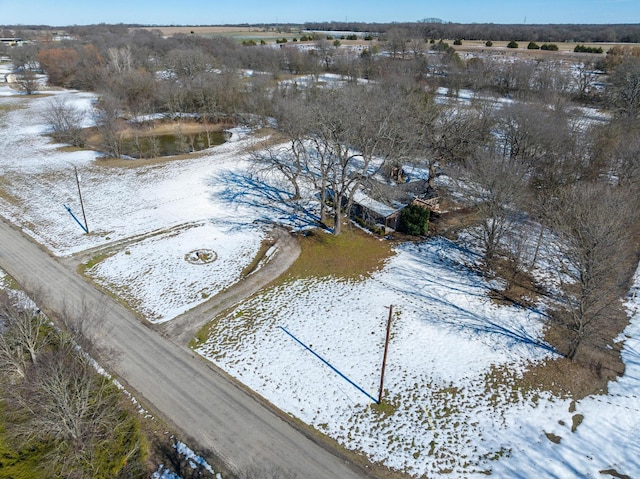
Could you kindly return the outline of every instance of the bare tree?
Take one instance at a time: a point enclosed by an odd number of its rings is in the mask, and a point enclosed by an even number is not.
[[[401,119],[405,110],[405,105],[400,97],[391,91],[384,91],[354,85],[338,89],[314,92],[310,105],[314,120],[309,137],[315,150],[314,156],[318,161],[316,171],[312,174],[323,176],[322,180],[329,188],[333,203],[334,221],[334,234],[340,234],[344,211],[349,211],[353,201],[353,196],[365,180],[380,170],[389,158],[402,159],[406,148],[406,137]]]
[[[25,377],[29,366],[36,364],[41,353],[52,341],[51,329],[45,316],[38,312],[25,308],[17,308],[6,301],[0,307],[0,315],[3,331],[0,335],[0,369],[12,380]]]
[[[258,144],[258,149],[252,154],[252,158],[255,171],[261,178],[279,180],[283,177],[293,190],[290,200],[297,200],[301,198],[301,193],[300,180],[306,172],[306,149],[301,139],[295,138],[286,143],[273,146],[267,145],[262,148]],[[274,178],[274,174],[278,175],[279,178]]]
[[[409,40],[410,35],[408,29],[400,27],[396,27],[390,29],[386,34],[388,48],[394,59],[399,53],[402,58],[404,58]]]
[[[61,477],[105,477],[99,468],[102,464],[98,450],[119,433],[119,429],[128,425],[122,422],[119,392],[109,379],[96,373],[86,357],[76,351],[74,345],[67,343],[44,355],[36,368],[31,368],[25,382],[14,388],[9,399],[12,410],[18,408],[25,416],[24,420],[11,427],[12,436],[25,444],[36,442],[54,444],[53,449],[47,458],[53,470]],[[134,441],[128,452],[133,456],[138,453],[139,445]]]
[[[429,173],[428,184],[430,189],[435,190],[435,181],[437,177],[444,173],[449,165],[459,164],[464,165],[477,156],[478,152],[484,147],[488,139],[493,116],[491,105],[483,109],[450,107],[436,105],[427,98],[414,97],[405,111],[412,120],[405,126],[414,136],[413,144],[416,149],[415,153],[427,167]]]
[[[585,61],[585,62],[577,64],[572,71],[571,78],[571,84],[575,98],[582,100],[589,98],[593,93],[595,86],[595,82],[598,75],[595,62],[589,61]]]
[[[105,153],[110,156],[116,158],[120,158],[123,153],[123,146],[124,141],[121,124],[121,118],[122,107],[116,98],[110,94],[104,94],[100,99],[94,110],[94,116],[97,128],[102,137],[101,146]]]
[[[566,328],[567,334],[566,356],[573,359],[584,342],[597,340],[606,330],[612,315],[611,311],[623,292],[629,265],[634,262],[630,245],[631,227],[637,219],[637,196],[634,190],[601,184],[581,184],[564,189],[555,201],[549,204],[546,215],[559,239],[558,250],[551,251],[549,257],[557,274],[562,302],[555,314],[556,319]]]
[[[617,66],[611,77],[611,83],[608,93],[611,103],[621,117],[636,118],[640,117],[640,58],[634,57],[625,57],[624,61]]]
[[[31,95],[37,91],[39,83],[36,73],[32,70],[28,68],[25,68],[17,74],[17,81],[20,88],[23,91],[28,95]]]
[[[63,97],[55,97],[49,104],[45,114],[48,122],[52,131],[52,135],[55,140],[79,147],[83,147],[86,140],[83,127],[85,116],[85,111],[74,107]]]
[[[500,244],[504,237],[516,224],[527,189],[526,167],[521,163],[487,151],[468,162],[462,170],[460,189],[471,203],[475,205],[478,219],[478,226],[468,230],[482,248],[485,261],[490,265],[496,254],[500,249]]]
[[[144,473],[142,446],[134,417],[128,414],[122,406],[122,397],[110,378],[97,373],[92,360],[80,350],[73,334],[54,328],[41,313],[14,307],[5,302],[2,312],[2,330],[0,336],[0,393],[3,400],[3,422],[15,450],[37,446],[47,452],[40,463],[52,476],[78,479],[124,477],[141,477]]]
[[[615,121],[603,128],[598,128],[594,133],[596,138],[592,154],[592,161],[595,167],[600,167],[599,171],[623,186],[632,186],[640,184],[640,138],[637,133],[640,122],[627,120],[621,121]]]

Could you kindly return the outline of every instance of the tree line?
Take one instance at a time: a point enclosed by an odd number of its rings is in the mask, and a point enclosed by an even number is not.
[[[465,24],[436,21],[429,19],[424,21],[383,23],[345,22],[308,22],[303,25],[306,30],[335,31],[372,32],[378,34],[384,34],[396,28],[402,28],[411,31],[413,36],[430,39],[455,39],[504,41],[517,40],[529,40],[539,42],[607,42],[640,43],[640,25],[636,24],[504,24],[482,23]]]

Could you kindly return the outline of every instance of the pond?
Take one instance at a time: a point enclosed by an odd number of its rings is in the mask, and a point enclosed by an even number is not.
[[[184,154],[200,151],[215,146],[225,143],[230,137],[231,133],[224,131],[211,131],[192,134],[172,134],[136,136],[124,140],[122,146],[122,155],[135,158],[151,158]]]

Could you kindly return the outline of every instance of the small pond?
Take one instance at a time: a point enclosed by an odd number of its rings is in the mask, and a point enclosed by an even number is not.
[[[230,137],[231,133],[224,131],[214,131],[212,132],[201,132],[194,134],[167,134],[151,136],[141,136],[124,139],[122,147],[122,155],[135,158],[151,158],[184,154],[200,151],[215,146],[225,143]]]

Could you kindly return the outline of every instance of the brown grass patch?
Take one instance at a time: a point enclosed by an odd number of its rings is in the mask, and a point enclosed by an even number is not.
[[[374,272],[379,270],[384,266],[385,260],[392,256],[392,243],[366,233],[356,228],[345,228],[341,235],[335,236],[321,231],[313,232],[301,237],[301,255],[290,269],[287,276],[287,280],[303,278],[331,276],[352,279],[359,279],[370,276]]]
[[[451,239],[455,239],[459,231],[468,227],[474,224],[478,221],[478,217],[475,208],[469,207],[461,207],[453,203],[442,201],[441,208],[445,211],[441,213],[432,213],[430,219],[429,230],[431,234],[444,236]]]
[[[523,307],[533,307],[537,301],[540,295],[545,293],[531,274],[518,268],[517,263],[506,258],[502,257],[496,257],[491,262],[490,267],[492,274],[506,281],[505,288],[501,290],[491,289],[488,296],[497,303],[502,304],[510,305],[514,304]]]
[[[264,29],[259,27],[227,26],[164,26],[142,27],[142,29],[157,31],[158,30],[164,35],[186,34],[209,35],[213,34],[232,33],[241,33],[255,31],[261,31]],[[138,27],[131,30],[139,29]]]

